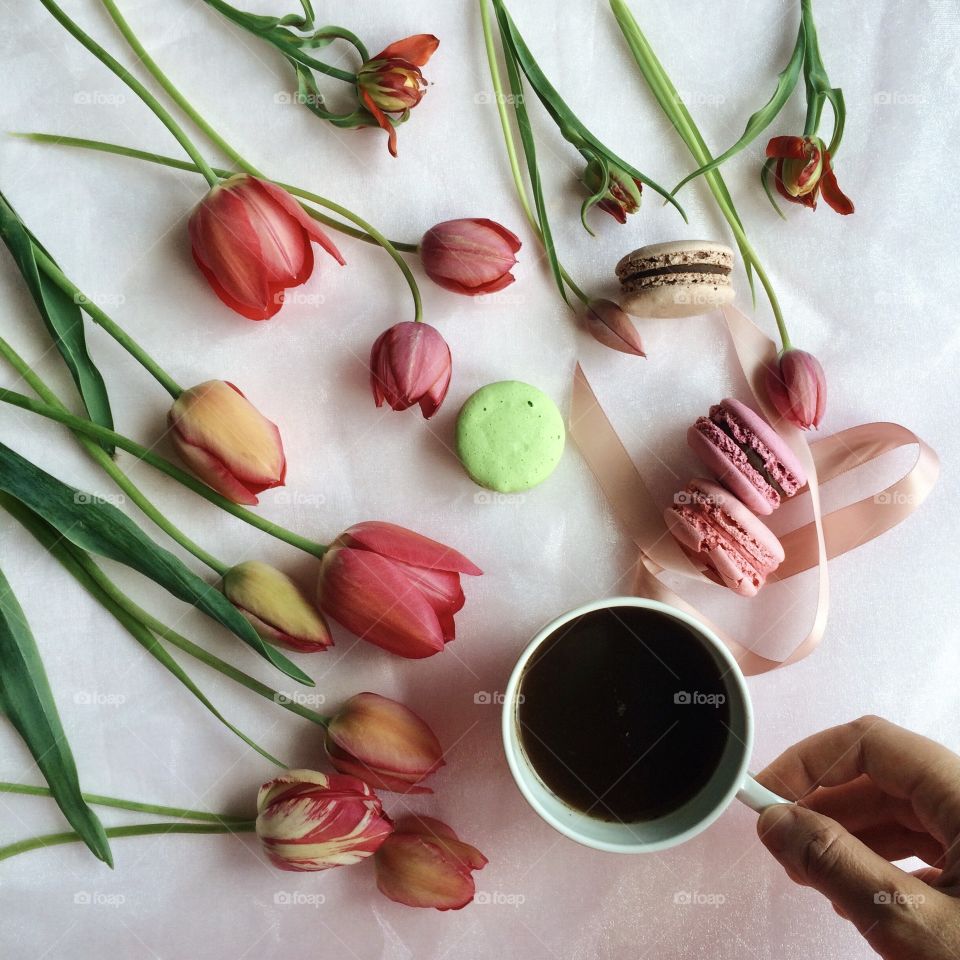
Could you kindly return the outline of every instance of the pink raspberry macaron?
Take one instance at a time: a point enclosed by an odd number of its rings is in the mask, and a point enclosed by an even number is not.
[[[786,499],[795,495],[807,482],[804,469],[786,443],[768,423],[750,408],[736,399],[728,398],[710,408],[709,416],[701,417],[687,431],[688,444],[701,461],[722,484],[757,515],[769,515]]]
[[[715,573],[721,582],[741,596],[754,596],[784,560],[784,550],[779,540],[754,513],[728,491],[707,479],[694,479],[675,498],[675,503],[663,513],[668,528],[681,546],[694,562],[700,562]]]

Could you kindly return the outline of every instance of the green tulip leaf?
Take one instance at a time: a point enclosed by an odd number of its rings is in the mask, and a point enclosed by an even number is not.
[[[108,840],[101,822],[82,797],[76,764],[58,714],[39,651],[23,611],[2,571],[0,571],[0,706],[27,745],[64,816],[96,857],[111,866],[113,862]]]
[[[4,196],[0,192],[0,235],[11,253],[49,333],[70,372],[90,420],[112,430],[113,420],[107,390],[100,372],[87,351],[83,315],[80,307],[71,296],[61,289],[37,266],[34,249],[39,249],[49,257],[47,253],[26,227]],[[112,456],[115,450],[111,444],[102,441],[103,448]]]
[[[179,599],[196,607],[231,631],[259,654],[288,676],[306,685],[313,686],[313,681],[277,649],[264,641],[253,627],[222,593],[195,574],[178,558],[154,542],[127,516],[114,506],[93,495],[83,492],[60,481],[0,443],[0,488],[40,516],[70,542],[84,550],[116,561],[138,571],[164,588]]]

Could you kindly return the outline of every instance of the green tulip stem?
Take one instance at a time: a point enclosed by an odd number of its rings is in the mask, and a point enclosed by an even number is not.
[[[42,398],[42,402],[10,390],[0,389],[0,400],[23,409],[63,424],[79,435],[85,446],[90,442],[92,450],[100,451],[107,462],[123,477],[122,472],[93,440],[105,440],[165,474],[222,509],[252,526],[317,558],[322,558],[328,547],[298,534],[260,516],[254,512],[234,503],[170,461],[122,434],[70,413],[56,397],[5,341],[0,340],[0,352],[21,374],[35,392]],[[217,561],[209,565],[222,575],[229,567]],[[108,470],[115,480],[114,471]],[[107,466],[98,456],[97,460]]]
[[[256,831],[255,820],[229,823],[195,823],[177,822],[144,824],[106,828],[106,835],[110,838],[118,838],[151,835],[182,834],[232,834]],[[34,850],[77,842],[82,839],[76,832],[63,832],[38,836],[0,847],[0,861]]]
[[[211,187],[216,185],[219,179],[198,149],[173,117],[139,80],[71,19],[54,0],[41,0],[42,4],[61,25],[80,43],[134,92],[168,129],[195,163]]]
[[[204,135],[236,165],[250,175],[263,179],[269,179],[243,156],[206,120],[153,59],[122,15],[113,0],[100,0],[103,5],[130,47],[152,76]],[[417,283],[409,267],[391,241],[360,217],[341,205],[316,194],[301,191],[298,195],[302,198],[331,210],[353,223],[368,235],[388,253],[400,269],[410,289],[414,302],[416,322],[422,320],[422,303]]]

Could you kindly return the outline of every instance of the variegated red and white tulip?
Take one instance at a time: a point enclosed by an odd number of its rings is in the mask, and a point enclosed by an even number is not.
[[[372,521],[356,524],[340,535],[323,557],[318,584],[319,605],[324,612],[354,634],[391,652],[407,658],[425,658],[442,651],[445,644],[455,638],[455,614],[464,606],[465,598],[460,582],[461,574],[478,576],[483,572],[458,552],[438,542],[394,524]]]
[[[381,802],[369,785],[353,777],[340,774],[329,775],[309,770],[290,770],[285,774],[264,784],[258,793],[256,831],[270,861],[279,868],[290,871],[317,871],[356,863],[376,852],[392,831],[393,825],[382,809]]]
[[[472,872],[483,868],[488,862],[486,857],[474,847],[460,840],[449,825],[430,817],[411,816],[398,823],[395,831],[380,847],[375,857],[375,863],[378,889],[391,900],[413,907],[431,907],[442,911],[460,909],[472,901],[476,891]]]
[[[431,793],[430,788],[418,785],[443,765],[442,748],[435,734],[419,716],[402,704],[374,693],[364,692],[351,697],[330,721],[327,728],[325,746],[330,761],[338,771],[358,777],[378,789],[407,793]]]
[[[280,435],[276,425],[265,418],[233,383],[213,379],[183,391],[174,403],[168,417],[173,442],[181,458],[204,482],[235,503],[249,505],[258,504],[257,494],[266,489],[284,485],[286,462]]]

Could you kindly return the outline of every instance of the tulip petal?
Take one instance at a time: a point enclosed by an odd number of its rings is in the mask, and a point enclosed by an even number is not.
[[[410,814],[395,824],[395,832],[399,834],[413,834],[432,840],[470,869],[475,870],[482,869],[489,861],[478,849],[460,839],[451,827],[438,819],[422,815]]]
[[[466,218],[436,224],[422,238],[420,252],[425,271],[432,280],[445,289],[467,295],[475,295],[497,292],[514,281],[510,272],[517,262],[515,255],[521,247],[519,239],[510,231],[493,221],[481,218]]]
[[[395,127],[389,118],[375,103],[368,92],[365,89],[360,91],[361,100],[368,111],[372,114],[380,128],[387,132],[388,136],[388,147],[390,154],[394,157],[398,157],[397,142],[397,135]]]
[[[322,228],[287,191],[270,181],[256,179],[257,185],[268,197],[282,209],[306,232],[310,240],[317,243],[342,266],[346,263],[340,252],[329,236]]]
[[[330,551],[323,560],[319,585],[320,607],[352,633],[393,653],[412,659],[426,658],[443,650],[444,641],[437,615],[429,602],[399,567],[389,559],[367,550],[341,547]]]
[[[417,784],[415,780],[411,780],[399,775],[379,770],[343,751],[334,744],[327,742],[326,747],[327,756],[334,768],[342,773],[351,775],[362,779],[377,789],[404,794],[421,795],[434,793],[431,788]]]
[[[187,467],[209,486],[233,502],[241,505],[256,506],[259,502],[258,497],[234,476],[221,461],[200,447],[186,442],[175,431],[172,436],[178,455]]]
[[[441,910],[459,909],[470,903],[475,894],[475,884],[469,870],[448,858],[440,844],[413,834],[395,834],[382,844],[375,859],[378,889],[391,900],[413,907],[431,907]]]
[[[766,149],[766,158],[803,159],[805,155],[805,145],[803,137],[791,136],[779,136],[771,139],[768,143]]]
[[[841,191],[831,164],[829,153],[825,152],[824,159],[825,167],[821,182],[821,188],[823,197],[826,202],[833,210],[842,215],[851,215],[854,211],[854,203]]]
[[[340,536],[339,542],[345,545],[376,553],[411,566],[460,573],[475,576],[481,575],[482,571],[464,556],[443,544],[400,526],[380,521],[366,521],[352,526]]]
[[[392,43],[373,59],[377,61],[381,60],[396,59],[404,60],[415,66],[421,67],[425,65],[439,46],[439,39],[432,35],[422,34],[408,37]]]

